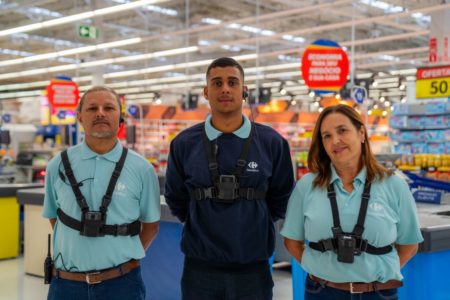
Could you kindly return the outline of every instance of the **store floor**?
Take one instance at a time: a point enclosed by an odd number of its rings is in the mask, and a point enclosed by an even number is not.
[[[45,300],[48,289],[48,285],[44,285],[42,278],[24,274],[23,265],[23,256],[16,259],[12,259],[0,260],[0,300]],[[292,287],[291,274],[287,268],[275,268],[274,273],[274,280],[275,284],[274,293],[274,299],[279,300],[292,300]],[[163,299],[154,299],[157,300],[165,300]]]

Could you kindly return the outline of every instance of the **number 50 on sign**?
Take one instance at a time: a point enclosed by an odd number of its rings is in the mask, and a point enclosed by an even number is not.
[[[436,78],[421,80],[417,80],[416,85],[416,98],[427,98],[450,97],[450,77],[446,77],[442,78]]]

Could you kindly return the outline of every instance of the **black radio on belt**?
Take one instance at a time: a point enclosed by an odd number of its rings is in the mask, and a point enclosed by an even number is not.
[[[238,184],[236,176],[232,175],[220,175],[219,179],[218,188],[218,198],[220,202],[231,202],[238,197],[238,190],[239,184]]]
[[[80,232],[81,235],[91,237],[101,237],[105,235],[103,231],[104,223],[105,225],[106,215],[99,211],[87,211],[83,213],[82,214],[82,229]]]
[[[46,284],[50,284],[52,279],[52,275],[53,263],[51,255],[51,249],[50,251],[51,245],[51,234],[48,234],[48,250],[47,255],[44,262],[44,283]]]

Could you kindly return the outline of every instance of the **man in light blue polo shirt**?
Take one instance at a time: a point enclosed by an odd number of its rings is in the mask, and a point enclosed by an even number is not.
[[[82,143],[68,149],[66,162],[63,154],[55,157],[49,162],[46,175],[43,216],[49,219],[54,229],[53,242],[53,276],[48,296],[48,300],[117,299],[145,299],[145,287],[141,277],[139,262],[158,232],[160,215],[160,200],[158,179],[151,164],[133,151],[123,148],[117,138],[117,132],[121,121],[121,106],[119,96],[111,89],[102,86],[90,88],[81,98],[76,117],[85,130],[85,139]]]

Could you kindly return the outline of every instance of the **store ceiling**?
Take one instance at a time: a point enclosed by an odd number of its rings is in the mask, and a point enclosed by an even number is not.
[[[427,64],[431,13],[450,9],[450,1],[434,0],[390,0],[382,1],[370,0],[306,1],[284,0],[225,0],[191,0],[147,1],[147,5],[110,13],[104,13],[98,16],[56,25],[43,23],[44,28],[10,34],[9,29],[133,2],[138,5],[144,1],[110,0],[74,0],[68,1],[46,0],[30,0],[16,1],[0,0],[0,99],[36,97],[52,78],[60,74],[73,77],[83,91],[103,76],[105,84],[112,86],[132,99],[152,99],[151,93],[178,98],[189,90],[200,93],[203,85],[205,68],[212,59],[222,56],[234,56],[245,66],[247,84],[254,88],[257,79],[259,84],[271,87],[274,96],[283,97],[278,93],[281,81],[288,92],[285,98],[308,101],[308,89],[304,86],[299,69],[301,53],[308,44],[320,38],[333,40],[346,48],[351,58],[352,34],[352,16],[354,16],[354,55],[357,78],[374,77],[379,80],[378,88],[371,88],[371,98],[386,96],[398,102],[406,92],[398,87],[415,73],[414,69]],[[97,39],[81,38],[78,33],[80,25],[94,26],[100,31]],[[78,54],[66,53],[73,48],[82,48]],[[38,57],[50,53],[53,57]],[[85,48],[97,45],[97,49]]]

